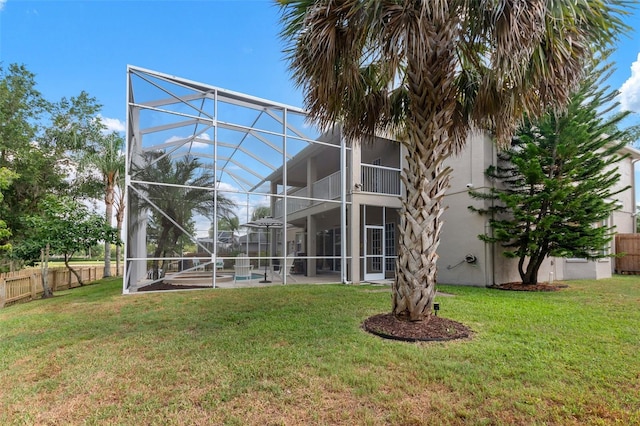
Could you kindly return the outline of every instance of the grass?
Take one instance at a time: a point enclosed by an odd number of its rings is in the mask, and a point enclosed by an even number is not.
[[[390,298],[386,286],[296,285],[246,289],[179,292],[121,296],[121,280],[105,279],[94,285],[58,293],[56,298],[0,309],[0,424],[224,424],[231,425],[296,424],[431,425],[640,424],[640,284],[637,277],[616,277],[609,280],[571,282],[568,289],[554,293],[527,293],[449,286],[438,287],[454,296],[439,298],[442,315],[470,325],[476,334],[468,341],[410,344],[384,340],[364,333],[359,326],[367,316],[390,310]]]

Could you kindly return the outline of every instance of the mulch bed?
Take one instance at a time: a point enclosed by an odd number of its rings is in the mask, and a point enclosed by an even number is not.
[[[169,284],[162,282],[159,282],[142,287],[137,290],[138,292],[149,291],[175,290],[198,289],[202,289],[207,287],[200,286],[180,285],[175,285]]]
[[[445,341],[470,337],[472,333],[471,329],[461,323],[441,317],[433,315],[427,320],[421,321],[406,321],[397,319],[392,313],[374,315],[365,320],[362,326],[366,331],[384,338],[411,342],[420,341]]]
[[[525,291],[542,292],[557,291],[561,289],[568,288],[568,285],[561,282],[556,283],[552,284],[544,283],[539,283],[535,285],[526,285],[519,282],[510,282],[512,283],[507,283],[488,286],[490,288],[502,290],[519,291]]]

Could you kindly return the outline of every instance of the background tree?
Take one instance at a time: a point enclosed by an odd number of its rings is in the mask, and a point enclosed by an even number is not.
[[[271,211],[270,207],[266,206],[259,206],[254,208],[253,213],[252,211],[251,221],[255,221],[266,217],[270,217],[271,215]]]
[[[261,241],[266,241],[266,229],[262,228],[247,228],[247,242],[254,242],[258,243],[258,251],[260,256],[266,256],[266,252],[260,251]],[[256,221],[260,219],[273,216],[272,215],[270,206],[256,206],[251,215],[251,221]]]
[[[24,234],[24,215],[35,211],[37,203],[32,200],[43,192],[44,187],[58,187],[61,183],[62,179],[50,165],[51,161],[44,154],[36,142],[36,138],[40,132],[42,120],[46,117],[51,107],[36,88],[35,75],[27,70],[23,65],[12,64],[5,68],[0,65],[0,167],[13,173],[18,173],[3,190],[4,202],[0,204],[0,216],[12,233],[11,237],[6,233],[3,239],[3,244],[8,244],[12,240],[21,239]],[[10,259],[14,257],[12,250],[6,254]],[[10,261],[8,268],[13,270],[14,262]]]
[[[40,149],[51,162],[51,166],[62,178],[62,184],[55,188],[49,187],[59,194],[69,195],[75,198],[96,198],[95,179],[86,179],[87,175],[83,173],[83,165],[86,157],[95,153],[101,149],[101,142],[104,138],[103,133],[105,127],[98,115],[102,106],[97,100],[86,92],[82,91],[79,95],[69,98],[64,97],[59,102],[53,103],[50,109],[50,123],[44,127],[44,131],[37,137],[37,143]]]
[[[470,191],[473,198],[494,201],[487,209],[469,208],[490,217],[489,222],[492,232],[479,237],[486,242],[501,244],[507,257],[518,258],[518,270],[523,284],[537,284],[540,265],[549,256],[593,259],[608,256],[603,251],[613,237],[613,228],[607,225],[607,220],[618,207],[613,199],[614,195],[629,188],[615,188],[621,175],[615,171],[615,164],[623,158],[619,150],[633,139],[636,132],[634,126],[618,130],[620,123],[629,113],[611,114],[619,105],[613,101],[618,94],[603,83],[610,74],[611,64],[597,68],[593,67],[580,89],[573,95],[565,113],[559,114],[552,111],[536,122],[527,120],[518,132],[509,149],[499,154],[498,168],[491,166],[485,173],[498,184],[487,191]]]
[[[240,228],[240,222],[238,217],[234,214],[230,214],[222,217],[218,220],[218,231],[231,231],[231,241],[227,244],[229,244],[228,248],[232,250],[236,248],[237,243],[236,236]],[[210,236],[217,245],[219,241],[218,236],[213,235],[214,231],[213,226],[212,226],[209,231]]]
[[[11,235],[11,231],[4,220],[0,219],[0,253],[11,249],[11,245],[8,240]],[[5,190],[11,183],[13,179],[19,177],[19,175],[4,167],[0,167],[0,191]],[[4,199],[2,192],[0,192],[0,206]]]
[[[234,232],[234,233],[238,231],[240,226],[239,219],[236,214],[231,214],[233,215],[226,216],[219,219],[218,224],[218,230],[228,230]]]
[[[43,215],[29,217],[31,236],[25,244],[34,252],[32,256],[38,258],[41,249],[50,249],[55,254],[62,255],[65,265],[69,271],[75,275],[79,284],[84,285],[82,278],[78,272],[71,266],[70,261],[76,253],[87,250],[91,247],[102,242],[116,243],[118,238],[115,229],[105,223],[104,218],[100,215],[89,211],[86,205],[69,197],[47,197],[42,203]]]
[[[0,63],[0,167],[7,167],[11,169],[13,158],[21,157],[27,153],[39,130],[39,123],[45,113],[50,109],[50,105],[36,89],[35,75],[27,70],[24,65],[12,64],[6,69]]]
[[[585,58],[590,57],[592,47],[610,42],[624,26],[620,15],[624,13],[625,0],[534,2],[446,0],[437,2],[409,0],[386,1],[372,0],[325,1],[321,0],[279,0],[283,8],[284,37],[288,44],[286,49],[296,83],[303,88],[305,102],[311,118],[324,129],[340,123],[347,138],[355,141],[366,140],[373,135],[396,135],[407,151],[399,229],[399,249],[393,286],[392,311],[398,319],[422,320],[430,317],[435,294],[437,250],[440,238],[443,196],[449,185],[451,169],[442,165],[445,160],[464,146],[471,127],[490,128],[501,146],[508,144],[523,115],[540,116],[551,106],[561,109],[582,77]]]
[[[51,124],[46,127],[43,135],[39,138],[41,144],[56,150],[60,154],[67,153],[65,157],[76,160],[76,165],[80,163],[80,158],[84,156],[87,151],[98,151],[103,133],[106,128],[98,116],[102,106],[95,97],[90,96],[87,92],[83,91],[78,95],[68,98],[64,97],[58,102],[51,105]]]
[[[81,158],[80,169],[84,173],[86,186],[92,185],[103,194],[105,209],[105,216],[107,224],[111,226],[113,221],[116,192],[120,176],[124,176],[125,169],[124,140],[118,133],[114,132],[106,135],[98,135],[87,153]],[[111,277],[111,247],[109,242],[105,242],[104,251],[104,271],[103,275],[106,277]]]
[[[53,194],[60,196],[73,193],[77,196],[84,195],[81,186],[75,181],[78,159],[85,148],[92,145],[104,126],[96,119],[100,105],[84,91],[78,96],[52,103],[44,100],[36,88],[35,76],[23,66],[13,64],[6,69],[0,68],[0,166],[19,174],[3,192],[6,201],[0,205],[0,215],[12,231],[11,241],[22,248],[30,237],[27,217],[38,215],[44,199]],[[23,261],[15,256],[22,251],[11,250],[6,256],[11,260],[10,267]]]

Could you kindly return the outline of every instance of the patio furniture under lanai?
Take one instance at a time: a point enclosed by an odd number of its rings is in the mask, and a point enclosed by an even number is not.
[[[294,268],[295,255],[292,253],[287,256],[286,261],[284,267],[276,265],[272,266],[272,275],[283,281],[284,281],[285,274],[290,280],[297,281],[291,275]]]

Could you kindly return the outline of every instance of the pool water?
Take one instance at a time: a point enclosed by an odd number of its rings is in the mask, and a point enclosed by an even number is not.
[[[261,273],[263,274],[253,272],[251,276],[251,279],[263,279],[264,277],[264,273]],[[248,280],[248,278],[244,277],[239,277],[235,279],[238,281]]]

